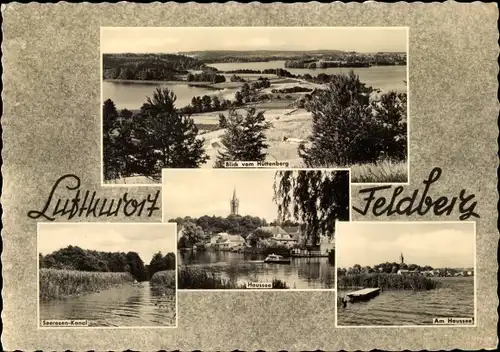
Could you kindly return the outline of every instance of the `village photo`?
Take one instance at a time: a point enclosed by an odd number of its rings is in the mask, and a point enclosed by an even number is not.
[[[177,327],[176,232],[176,224],[144,223],[38,223],[38,252],[39,328],[73,328],[96,327],[104,328]]]
[[[368,222],[337,223],[336,231],[336,254],[337,326],[359,326],[363,327],[384,326],[443,326],[475,326],[475,222],[457,222]]]
[[[178,227],[179,289],[334,289],[335,221],[350,221],[350,183],[348,170],[207,169],[198,171],[175,169],[163,169],[163,221],[176,222]]]
[[[101,27],[102,184],[134,185],[160,183],[162,168],[224,168],[241,166],[241,162],[252,162],[253,167],[270,166],[286,168],[350,168],[352,183],[407,183],[409,171],[408,148],[408,27],[215,27]]]

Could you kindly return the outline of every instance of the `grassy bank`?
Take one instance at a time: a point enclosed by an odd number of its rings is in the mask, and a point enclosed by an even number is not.
[[[373,288],[377,287],[388,290],[415,290],[415,291],[436,289],[440,286],[439,282],[423,276],[411,276],[394,274],[378,273],[371,274],[360,274],[341,276],[337,278],[337,289],[362,288]]]
[[[41,268],[39,274],[39,294],[41,300],[48,300],[62,298],[67,296],[85,294],[100,291],[118,285],[135,281],[130,273],[93,272],[71,270],[47,269]]]
[[[351,169],[351,182],[356,183],[369,183],[392,182],[399,182],[403,183],[408,182],[408,166],[406,162],[399,162],[383,161],[377,164],[358,164],[349,166]]]
[[[150,281],[151,285],[161,286],[166,288],[175,289],[176,287],[176,275],[175,270],[164,270],[166,271],[161,271],[157,272],[152,276]]]
[[[220,274],[215,271],[209,271],[204,268],[192,268],[184,266],[179,267],[179,289],[246,289],[246,284],[238,284],[234,281],[221,277]],[[287,289],[289,288],[286,283],[278,279],[273,279],[272,285],[273,289]]]

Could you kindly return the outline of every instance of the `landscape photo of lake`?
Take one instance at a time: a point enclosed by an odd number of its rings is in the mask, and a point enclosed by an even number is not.
[[[124,328],[159,327],[172,328],[177,326],[176,229],[176,224],[134,223],[38,223],[39,328]]]
[[[412,326],[476,326],[475,267],[475,222],[368,222],[339,223],[336,232],[336,257],[337,327]]]
[[[178,289],[197,290],[257,289],[334,290],[335,231],[336,221],[350,221],[350,179],[348,170],[318,169],[299,170],[295,169],[213,169],[200,170],[163,169],[163,220],[177,223],[178,233]]]
[[[232,167],[231,162],[260,162],[285,168],[351,168],[352,181],[358,183],[408,183],[408,27],[178,27],[174,28],[120,27],[102,27],[101,33],[102,75],[102,130],[103,184],[141,184],[160,183],[162,168],[217,168]],[[247,135],[245,139],[236,137],[241,134]]]

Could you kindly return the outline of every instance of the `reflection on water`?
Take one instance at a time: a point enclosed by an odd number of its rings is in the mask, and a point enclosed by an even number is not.
[[[434,278],[442,282],[442,288],[426,291],[383,291],[379,296],[366,302],[360,302],[353,304],[348,304],[346,308],[338,308],[337,313],[338,325],[432,325],[432,318],[474,318],[474,277],[461,277],[459,278]],[[348,291],[339,290],[340,297]]]
[[[380,89],[384,91],[394,90],[401,93],[407,92],[407,87],[404,81],[407,81],[407,66],[377,66],[358,68],[343,68],[307,69],[285,68],[284,61],[271,61],[267,62],[237,63],[216,63],[208,65],[224,71],[243,69],[249,69],[258,70],[282,68],[290,72],[295,75],[302,75],[309,74],[316,77],[319,73],[331,74],[347,74],[351,69],[358,75],[361,81],[369,86]]]
[[[334,286],[334,267],[328,263],[328,258],[292,258],[291,264],[267,264],[263,262],[265,256],[257,254],[248,254],[217,251],[190,251],[179,253],[179,264],[191,267],[197,267],[205,269],[210,272],[214,272],[240,285],[249,282],[272,282],[273,279],[279,279],[287,284],[287,286],[293,289],[332,289]]]
[[[97,293],[44,302],[40,301],[40,319],[56,319],[67,320],[71,319],[88,320],[90,326],[130,327],[153,326],[175,326],[176,320],[176,298],[174,290],[165,290],[150,286],[148,281],[137,285],[128,284],[116,287]]]
[[[157,82],[133,82],[103,81],[102,88],[102,95],[103,101],[110,99],[113,101],[118,109],[138,110],[146,101],[146,97],[152,97],[155,90],[159,87],[166,87],[174,92],[177,98],[174,106],[181,108],[190,104],[193,97],[207,95],[211,96],[216,94],[219,98],[230,99],[232,93],[235,89],[229,89],[219,90],[202,87],[190,86],[186,84],[167,83]]]

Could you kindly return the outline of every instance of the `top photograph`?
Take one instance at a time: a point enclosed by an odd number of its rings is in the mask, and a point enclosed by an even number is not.
[[[102,184],[112,186],[161,185],[161,170],[165,168],[332,168],[350,168],[352,183],[375,184],[409,184],[408,40],[409,27],[101,27],[101,62]]]

